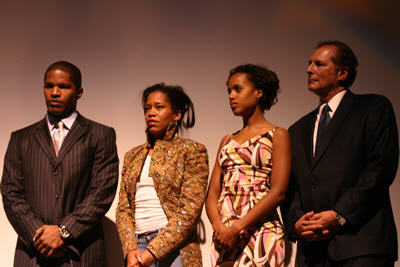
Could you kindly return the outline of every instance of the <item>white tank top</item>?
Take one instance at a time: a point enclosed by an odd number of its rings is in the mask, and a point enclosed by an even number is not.
[[[149,171],[151,156],[147,156],[141,173],[140,180],[136,184],[135,207],[135,226],[137,234],[143,233],[165,227],[168,222],[167,218],[161,206],[159,199],[155,190],[153,178],[149,176]]]

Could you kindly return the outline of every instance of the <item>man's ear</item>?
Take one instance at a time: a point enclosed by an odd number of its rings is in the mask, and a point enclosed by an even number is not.
[[[338,73],[338,80],[340,81],[344,81],[348,76],[349,72],[349,68],[346,66],[339,68]]]
[[[77,90],[77,99],[79,99],[83,94],[83,89],[81,86],[81,88]]]

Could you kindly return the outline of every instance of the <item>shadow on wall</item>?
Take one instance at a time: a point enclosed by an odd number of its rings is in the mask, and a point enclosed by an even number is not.
[[[196,229],[199,239],[199,243],[201,244],[205,244],[206,240],[205,229],[205,225],[201,218],[200,218],[198,223],[197,224],[197,229]]]
[[[123,266],[123,253],[121,248],[121,244],[119,238],[116,226],[116,224],[112,221],[106,217],[105,216],[102,220],[102,224],[104,232],[105,247],[106,251],[107,265],[109,267],[116,267]]]

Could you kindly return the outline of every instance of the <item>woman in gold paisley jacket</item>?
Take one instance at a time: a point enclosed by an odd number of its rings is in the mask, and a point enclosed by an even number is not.
[[[193,127],[195,121],[193,105],[190,99],[179,86],[168,86],[162,83],[147,88],[143,93],[142,100],[147,128],[147,142],[128,151],[125,155],[121,181],[118,206],[116,212],[116,222],[124,254],[126,266],[202,266],[201,255],[196,228],[201,212],[206,193],[208,173],[208,158],[205,146],[193,140],[180,138],[178,133],[181,126],[188,128]],[[145,217],[153,212],[142,208],[138,199],[138,186],[143,177],[143,172],[147,171],[156,193],[154,198],[159,200],[161,215],[166,217],[165,226],[158,229],[152,229],[143,233],[137,230],[139,225],[137,215],[140,206]],[[150,217],[144,228],[156,220]],[[149,168],[145,167],[146,157],[149,162]],[[182,120],[187,113],[186,120]]]

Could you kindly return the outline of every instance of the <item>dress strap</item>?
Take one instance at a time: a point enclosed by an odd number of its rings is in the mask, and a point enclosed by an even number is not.
[[[233,134],[231,133],[229,134],[224,138],[222,146],[224,146],[229,143],[230,139],[231,140],[233,136]]]
[[[272,137],[275,131],[278,127],[274,127],[274,128],[268,131],[261,135],[263,137],[270,135],[272,136],[270,137]]]

